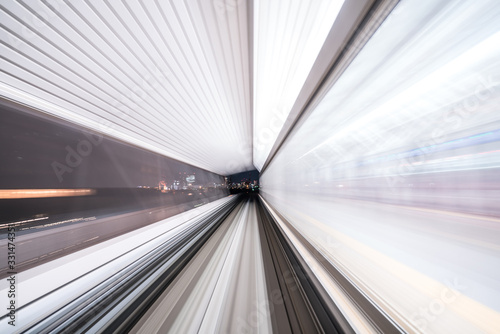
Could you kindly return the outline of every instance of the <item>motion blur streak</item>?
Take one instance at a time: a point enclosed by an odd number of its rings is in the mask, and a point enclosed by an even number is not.
[[[265,278],[254,203],[247,203],[234,210],[229,218],[217,231],[193,260],[175,280],[156,302],[156,304],[132,331],[139,333],[166,332],[173,333],[242,333],[257,332],[268,333],[272,332],[269,306],[270,302],[267,298]]]
[[[93,189],[25,189],[1,190],[0,188],[0,199],[12,199],[35,198],[44,198],[61,197],[84,196],[92,195],[97,192]]]
[[[500,0],[349,0],[49,1],[0,1],[0,310],[0,333],[339,333],[500,333]]]
[[[500,152],[500,10],[497,1],[425,1],[407,0],[400,3],[365,46],[343,75],[335,82],[313,111],[299,121],[261,176],[261,195],[312,244],[401,326],[409,332],[498,333],[500,329]]]

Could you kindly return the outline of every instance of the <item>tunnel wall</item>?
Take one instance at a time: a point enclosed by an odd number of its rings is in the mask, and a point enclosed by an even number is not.
[[[387,309],[398,309],[397,321],[409,323],[416,331],[426,331],[444,324],[446,320],[436,315],[431,322],[418,313],[436,300],[441,301],[440,292],[453,289],[486,306],[488,315],[500,311],[500,304],[491,297],[496,288],[492,282],[500,278],[493,269],[496,255],[494,236],[499,236],[498,225],[500,214],[500,75],[500,23],[497,19],[500,9],[495,3],[437,2],[404,1],[399,4],[336,82],[330,82],[331,87],[321,100],[312,102],[314,109],[304,113],[260,176],[261,195],[311,243],[377,303]],[[453,306],[464,312],[473,306],[464,301]],[[473,319],[461,319],[464,330]],[[483,327],[487,331],[495,326],[489,321]],[[434,288],[426,288],[425,282],[432,282]]]

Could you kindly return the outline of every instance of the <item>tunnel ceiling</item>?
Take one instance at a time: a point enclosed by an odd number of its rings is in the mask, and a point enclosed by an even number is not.
[[[226,175],[262,167],[302,87],[344,1],[282,2],[228,0],[210,1],[9,1],[0,3],[1,68],[0,95],[54,115],[100,131],[130,143],[220,174]]]

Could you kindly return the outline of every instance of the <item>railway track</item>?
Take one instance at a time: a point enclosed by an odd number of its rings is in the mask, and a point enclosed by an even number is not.
[[[168,238],[100,283],[87,288],[75,298],[43,315],[35,316],[18,331],[30,333],[82,333],[86,332],[107,333],[198,333],[354,333],[361,328],[345,316],[344,305],[339,305],[331,297],[328,290],[311,269],[311,261],[304,257],[304,250],[310,251],[335,282],[350,298],[350,308],[354,305],[368,332],[398,333],[402,330],[386,316],[316,251],[291,226],[283,227],[286,221],[271,210],[259,196],[235,196],[208,212],[195,218],[179,232]],[[20,308],[19,314],[47,298],[48,294]],[[78,284],[84,285],[86,277],[81,277]],[[302,244],[295,244],[298,238]]]

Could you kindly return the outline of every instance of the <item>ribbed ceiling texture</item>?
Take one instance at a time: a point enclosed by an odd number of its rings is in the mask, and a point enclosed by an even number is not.
[[[342,2],[320,1],[313,2],[263,1],[247,2],[242,0],[188,1],[140,1],[136,0],[116,1],[89,0],[85,1],[4,1],[0,3],[1,72],[0,95],[56,116],[100,131],[125,141],[223,175],[254,169],[254,155],[258,160],[255,166],[261,167],[333,22]],[[254,21],[249,21],[249,3],[253,3]],[[270,128],[273,132],[270,138],[265,137]]]

